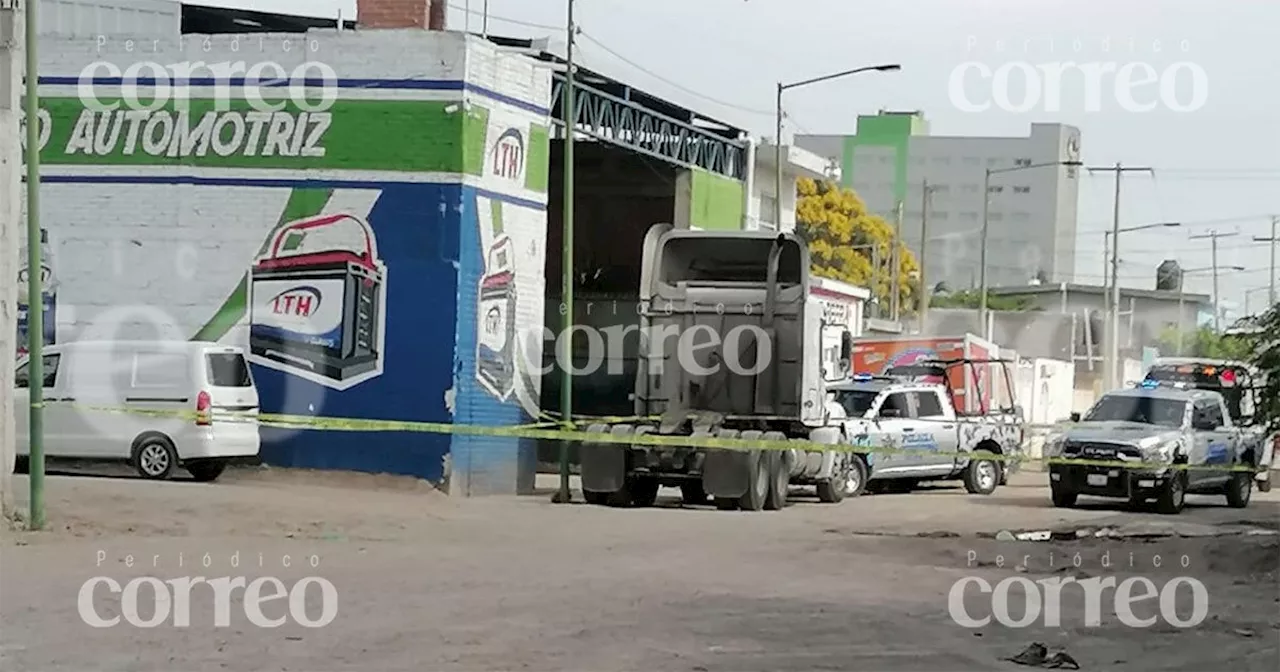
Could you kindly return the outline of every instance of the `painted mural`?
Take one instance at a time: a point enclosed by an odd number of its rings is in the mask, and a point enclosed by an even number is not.
[[[230,110],[216,110],[211,101],[192,99],[189,113],[165,108],[131,115],[85,110],[68,78],[42,77],[43,220],[48,224],[46,340],[186,338],[240,345],[249,353],[264,412],[331,417],[498,425],[521,424],[537,416],[540,378],[524,362],[541,362],[541,341],[517,335],[543,326],[549,109],[545,102],[443,79],[338,80],[343,93],[326,112],[282,109],[279,127],[295,128],[270,152],[237,135],[254,113],[233,102]],[[289,466],[410,474],[436,481],[459,476],[493,490],[513,489],[520,441],[416,433],[350,433],[263,428],[263,461]],[[535,82],[549,95],[549,75],[519,59],[483,52]],[[423,36],[423,40],[462,40],[457,36]],[[438,66],[457,77],[461,65]]]

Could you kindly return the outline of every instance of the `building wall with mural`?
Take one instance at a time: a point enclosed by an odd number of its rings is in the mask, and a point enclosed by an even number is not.
[[[272,36],[187,36],[185,42],[53,41],[41,46],[42,222],[47,230],[46,341],[167,338],[211,340],[249,349],[264,413],[512,426],[536,417],[540,378],[524,362],[541,362],[543,320],[550,73],[522,57],[498,53],[489,43],[457,34],[416,31],[366,31]],[[455,493],[511,492],[533,473],[533,452],[518,441],[419,433],[354,433],[263,429],[263,459],[279,465],[409,474],[449,483]],[[314,88],[305,107],[289,100],[283,89],[278,111],[256,112],[232,78],[230,105],[217,106],[215,83],[193,74],[184,111],[172,87],[153,109],[89,110],[81,94],[81,69],[97,60],[125,67],[136,62],[277,62],[287,70],[313,60],[333,67],[339,96],[327,108]],[[103,103],[120,102],[122,79],[103,68],[92,90]],[[143,104],[167,88],[144,80]]]

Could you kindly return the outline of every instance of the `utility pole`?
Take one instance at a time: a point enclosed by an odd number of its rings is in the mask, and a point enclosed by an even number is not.
[[[1113,389],[1122,386],[1120,378],[1122,370],[1119,345],[1120,323],[1119,314],[1120,294],[1118,280],[1121,197],[1121,183],[1123,174],[1129,172],[1144,172],[1154,174],[1154,170],[1149,167],[1128,167],[1119,162],[1112,167],[1088,167],[1089,172],[1115,172],[1115,184],[1110,255],[1110,279],[1107,334],[1107,349],[1104,361],[1104,379],[1108,387]]]
[[[1266,242],[1270,243],[1270,262],[1269,285],[1269,308],[1276,306],[1280,299],[1277,295],[1277,243],[1280,243],[1280,237],[1277,230],[1280,225],[1280,216],[1272,216],[1271,221],[1271,234],[1269,238],[1259,237],[1254,238],[1254,242]]]
[[[30,511],[28,526],[30,530],[42,530],[45,524],[45,509],[44,494],[45,466],[43,420],[43,356],[44,334],[42,237],[40,227],[40,163],[38,83],[37,23],[38,7],[36,0],[29,0],[25,8],[25,96],[27,228],[28,307],[27,318],[29,389],[29,501]]]
[[[565,84],[561,103],[565,131],[563,159],[563,184],[562,299],[565,305],[562,334],[567,351],[564,355],[569,366],[565,366],[561,373],[561,411],[563,424],[566,429],[572,429],[572,340],[574,317],[574,137],[576,123],[574,88],[574,49],[577,28],[574,21],[574,0],[567,0],[566,60]],[[559,489],[552,501],[558,503],[571,503],[569,442],[561,439],[559,455]]]
[[[1192,240],[1201,239],[1211,239],[1212,271],[1213,294],[1214,326],[1215,333],[1221,333],[1221,313],[1219,287],[1218,240],[1218,238],[1237,236],[1239,233],[1220,233],[1214,230],[1210,233],[1191,237]]]
[[[904,210],[902,201],[898,201],[895,210],[895,226],[890,258],[891,268],[891,292],[892,320],[901,321],[901,300],[900,296],[901,286],[901,234]]]
[[[928,214],[933,187],[931,187],[926,179],[922,183],[921,237],[919,267],[919,278],[920,292],[918,313],[920,335],[926,334],[927,322],[927,315],[929,310],[932,293],[929,286],[927,272]]]
[[[0,0],[0,418],[5,419],[0,424],[0,526],[14,512],[14,504],[12,472],[16,453],[16,438],[13,423],[7,419],[15,417],[14,398],[14,368],[11,364],[16,359],[18,253],[20,237],[22,148],[21,143],[21,96],[23,39],[21,27],[22,12],[16,0]]]

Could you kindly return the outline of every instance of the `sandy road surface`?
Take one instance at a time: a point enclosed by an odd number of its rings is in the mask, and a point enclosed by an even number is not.
[[[1067,511],[1052,509],[1039,475],[1023,475],[991,497],[971,497],[956,489],[865,497],[832,507],[804,501],[782,512],[753,514],[682,508],[671,498],[654,510],[626,510],[550,505],[544,497],[453,501],[420,484],[393,478],[272,471],[233,471],[219,484],[149,483],[131,479],[53,477],[49,483],[50,533],[7,533],[0,547],[0,669],[25,670],[762,670],[1031,670],[1001,660],[1035,641],[1066,648],[1086,670],[1275,670],[1280,662],[1280,538],[1273,536],[1200,536],[1252,526],[1280,528],[1280,493],[1257,495],[1249,510],[1228,510],[1218,498],[1199,498],[1177,519],[1133,512],[1105,503]],[[77,613],[77,592],[93,576],[174,578],[188,575],[278,577],[288,585],[310,574],[332,581],[338,592],[338,616],[321,630],[290,623],[270,630],[251,625],[238,598],[231,606],[229,627],[215,628],[212,593],[192,593],[190,626],[90,628]],[[1100,627],[1084,627],[1082,593],[1063,590],[1062,627],[960,627],[948,613],[948,591],[959,578],[1126,577],[1139,573],[1160,586],[1179,574],[1195,577],[1206,585],[1210,612],[1201,624],[1184,630],[1159,622],[1143,630],[1123,626],[1105,599]],[[1175,519],[1183,536],[1150,540],[1107,538],[1078,541],[1008,542],[989,538],[1000,529],[1029,530],[1064,525],[1168,530]],[[970,589],[964,601],[971,616],[991,615],[991,597]],[[104,618],[120,613],[120,598],[99,590],[94,604]],[[1191,615],[1190,590],[1178,592],[1179,615]],[[306,598],[310,617],[321,614],[318,589]],[[269,617],[287,613],[283,600],[263,606]],[[150,616],[154,599],[143,589],[141,615]],[[1013,617],[1021,616],[1025,602],[1015,588]],[[1142,604],[1138,616],[1157,614],[1154,604]]]

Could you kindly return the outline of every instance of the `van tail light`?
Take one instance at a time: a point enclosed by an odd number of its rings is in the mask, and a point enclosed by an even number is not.
[[[212,400],[210,395],[207,391],[202,391],[197,395],[196,412],[196,426],[208,426],[212,424]]]

